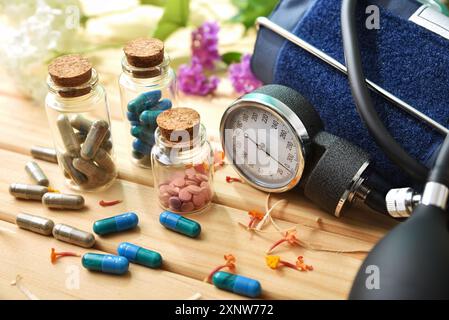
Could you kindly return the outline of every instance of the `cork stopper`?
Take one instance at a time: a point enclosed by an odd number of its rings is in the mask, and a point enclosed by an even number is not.
[[[73,54],[75,55],[67,55],[59,57],[53,60],[49,66],[48,71],[51,78],[56,85],[63,88],[72,88],[81,86],[89,81],[92,76],[92,66],[89,60],[79,55]],[[66,97],[73,97],[85,95],[91,91],[90,87],[87,88],[59,91],[60,95]]]
[[[139,68],[152,68],[157,66],[161,64],[164,60],[164,44],[161,40],[153,38],[140,38],[130,42],[125,46],[124,50],[128,63],[132,66]]]
[[[175,108],[162,112],[157,118],[157,124],[160,130],[162,136],[168,141],[175,142],[179,142],[183,141],[183,137],[185,140],[185,132],[187,132],[191,141],[197,136],[199,130],[200,122],[200,115],[195,110],[188,108]]]

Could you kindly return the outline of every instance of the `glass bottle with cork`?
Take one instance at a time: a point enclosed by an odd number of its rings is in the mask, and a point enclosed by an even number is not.
[[[155,144],[151,155],[155,185],[161,207],[172,212],[183,214],[198,212],[204,210],[210,205],[213,195],[213,175],[214,171],[213,160],[213,150],[207,139],[206,129],[200,122],[200,116],[195,110],[187,108],[178,108],[165,111],[157,117],[157,128],[155,134]]]
[[[49,92],[46,97],[46,108],[49,125],[51,130],[60,168],[64,175],[67,183],[73,190],[92,191],[104,190],[112,184],[117,176],[117,167],[115,163],[108,104],[105,90],[98,82],[98,74],[87,59],[79,55],[67,55],[55,59],[49,66],[49,74],[47,82]]]
[[[158,39],[148,38],[139,38],[128,43],[124,48],[124,56],[122,60],[122,73],[119,79],[122,109],[128,124],[126,137],[133,163],[140,167],[151,168],[151,150],[155,142],[154,133],[157,127],[156,118],[162,112],[176,106],[177,94],[176,78],[175,73],[170,66],[170,58],[165,52],[164,43]]]

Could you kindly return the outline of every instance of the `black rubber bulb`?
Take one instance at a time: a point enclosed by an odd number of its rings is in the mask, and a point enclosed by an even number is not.
[[[420,205],[415,210],[411,218],[394,229],[375,246],[362,265],[355,279],[349,298],[366,300],[377,299],[404,299],[408,300],[421,299],[449,299],[449,213],[437,207]]]

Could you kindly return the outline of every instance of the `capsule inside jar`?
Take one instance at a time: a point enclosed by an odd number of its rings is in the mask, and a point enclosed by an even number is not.
[[[88,60],[78,55],[68,55],[57,58],[50,64],[48,82],[49,92],[46,99],[47,114],[54,138],[59,163],[70,187],[76,190],[96,191],[109,187],[117,176],[117,170],[114,158],[109,113],[105,91],[99,84],[97,73]]]

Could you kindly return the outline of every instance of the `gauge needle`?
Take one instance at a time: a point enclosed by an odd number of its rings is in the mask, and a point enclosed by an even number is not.
[[[285,166],[272,156],[270,156],[272,155],[265,150],[266,149],[261,148],[259,144],[251,138],[250,138],[248,134],[244,134],[244,137],[256,145],[258,149],[264,152],[265,154],[276,162],[291,174],[292,174],[292,171]]]

